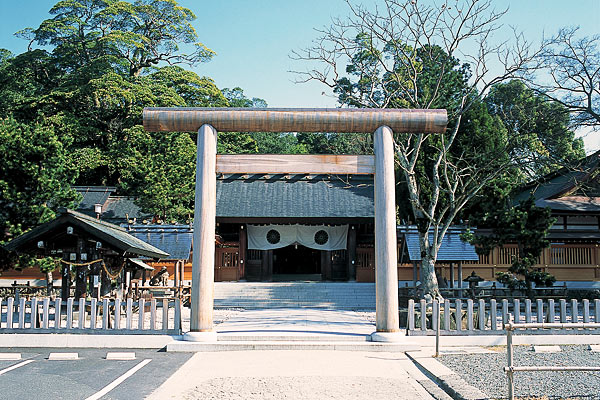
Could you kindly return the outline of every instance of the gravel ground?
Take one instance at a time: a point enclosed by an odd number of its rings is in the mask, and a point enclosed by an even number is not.
[[[335,377],[301,376],[299,377],[255,377],[215,378],[205,381],[200,385],[189,391],[182,398],[186,400],[226,400],[253,400],[276,399],[299,400],[351,399],[360,400],[364,399],[391,400],[413,399],[415,395],[407,393],[405,381],[386,378],[366,377]]]
[[[515,372],[515,393],[519,398],[570,399],[600,400],[600,372]],[[458,374],[470,384],[481,390],[493,398],[507,398],[507,379],[503,368],[507,365],[506,348],[504,347],[494,348],[499,353],[487,354],[464,354],[442,355],[438,360]],[[590,351],[587,346],[560,346],[562,351],[557,353],[534,353],[531,346],[515,346],[514,366],[600,366],[600,353]]]

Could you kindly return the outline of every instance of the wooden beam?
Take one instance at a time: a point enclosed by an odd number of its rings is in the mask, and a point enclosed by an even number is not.
[[[145,108],[143,114],[143,126],[148,131],[194,132],[204,124],[210,124],[219,132],[328,132],[351,133],[371,133],[381,126],[387,126],[397,133],[445,133],[447,122],[447,111],[442,109],[338,109],[300,109],[260,108],[157,108]]]
[[[217,173],[236,174],[339,174],[374,174],[374,156],[370,155],[274,155],[240,154],[238,155],[217,155]]]

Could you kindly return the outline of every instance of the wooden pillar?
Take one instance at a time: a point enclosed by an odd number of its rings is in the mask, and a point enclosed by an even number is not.
[[[245,273],[247,246],[247,231],[245,226],[241,225],[239,232],[239,279],[245,279],[246,275]]]
[[[86,297],[87,289],[87,266],[79,266],[75,268],[76,272],[76,280],[75,295],[75,299],[78,299],[82,297]],[[85,246],[85,241],[81,238],[77,238],[77,263],[83,263],[88,260],[82,260],[82,253],[86,253]]]
[[[382,126],[375,131],[374,136],[375,168],[375,252],[376,274],[376,332],[399,332],[398,299],[397,249],[394,158],[393,132],[388,126]]]
[[[450,272],[450,288],[454,288],[455,287],[454,282],[454,265],[451,261],[449,264]]]
[[[325,250],[321,250],[321,274],[322,280],[331,280],[332,278],[332,252],[330,251]]]
[[[348,280],[352,281],[356,281],[356,253],[357,235],[355,226],[350,226],[348,233],[347,253],[348,273]]]
[[[197,137],[197,157],[193,240],[194,250],[192,260],[191,322],[191,332],[213,332],[213,324],[215,239],[216,209],[216,167],[217,133],[212,126],[205,124],[199,129]],[[203,340],[197,335],[190,335],[189,340]]]
[[[463,285],[462,270],[462,261],[459,261],[458,264],[458,275],[457,280],[458,288],[460,288],[462,289]],[[459,289],[458,296],[461,297],[462,297],[462,290],[460,290]]]
[[[70,265],[62,263],[61,276],[61,297],[63,301],[67,301],[67,300],[70,295]],[[69,258],[67,253],[65,258]]]

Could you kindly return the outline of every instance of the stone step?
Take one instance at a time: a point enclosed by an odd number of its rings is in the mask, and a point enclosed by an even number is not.
[[[200,342],[174,341],[166,345],[167,352],[205,352],[228,351],[267,350],[328,350],[351,351],[386,352],[397,352],[418,351],[421,347],[417,344],[408,342],[404,343],[400,342],[396,343],[368,342],[331,342],[309,341],[234,341]]]
[[[235,333],[218,333],[218,342],[262,342],[266,341],[277,342],[366,342],[370,341],[370,335],[334,333],[328,334],[308,334],[299,332],[298,334],[286,333],[285,334],[276,332],[256,334],[250,332],[245,334]]]

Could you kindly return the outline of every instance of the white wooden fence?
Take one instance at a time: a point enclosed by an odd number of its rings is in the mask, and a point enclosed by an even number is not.
[[[48,298],[27,300],[22,297],[17,303],[13,297],[5,299],[0,298],[0,333],[40,333],[51,332],[109,334],[173,334],[177,335],[181,333],[181,303],[179,299],[144,300],[134,301],[130,298],[125,301],[104,299],[100,301],[94,299],[87,301],[83,298],[77,300],[70,298],[64,301],[60,299],[52,300]]]
[[[408,300],[407,331],[409,335],[435,335],[439,323],[441,335],[463,335],[504,334],[504,325],[508,323],[593,323],[600,322],[600,298],[592,301],[584,300],[581,303],[574,299],[568,301],[564,299],[556,301],[552,299],[532,301],[528,299],[523,301],[517,299],[510,301],[505,299],[499,302],[493,299],[473,301],[456,299],[441,302],[435,301],[431,302]],[[534,329],[526,331],[533,334],[553,333],[575,333],[598,334],[597,330],[567,329],[553,331]]]

